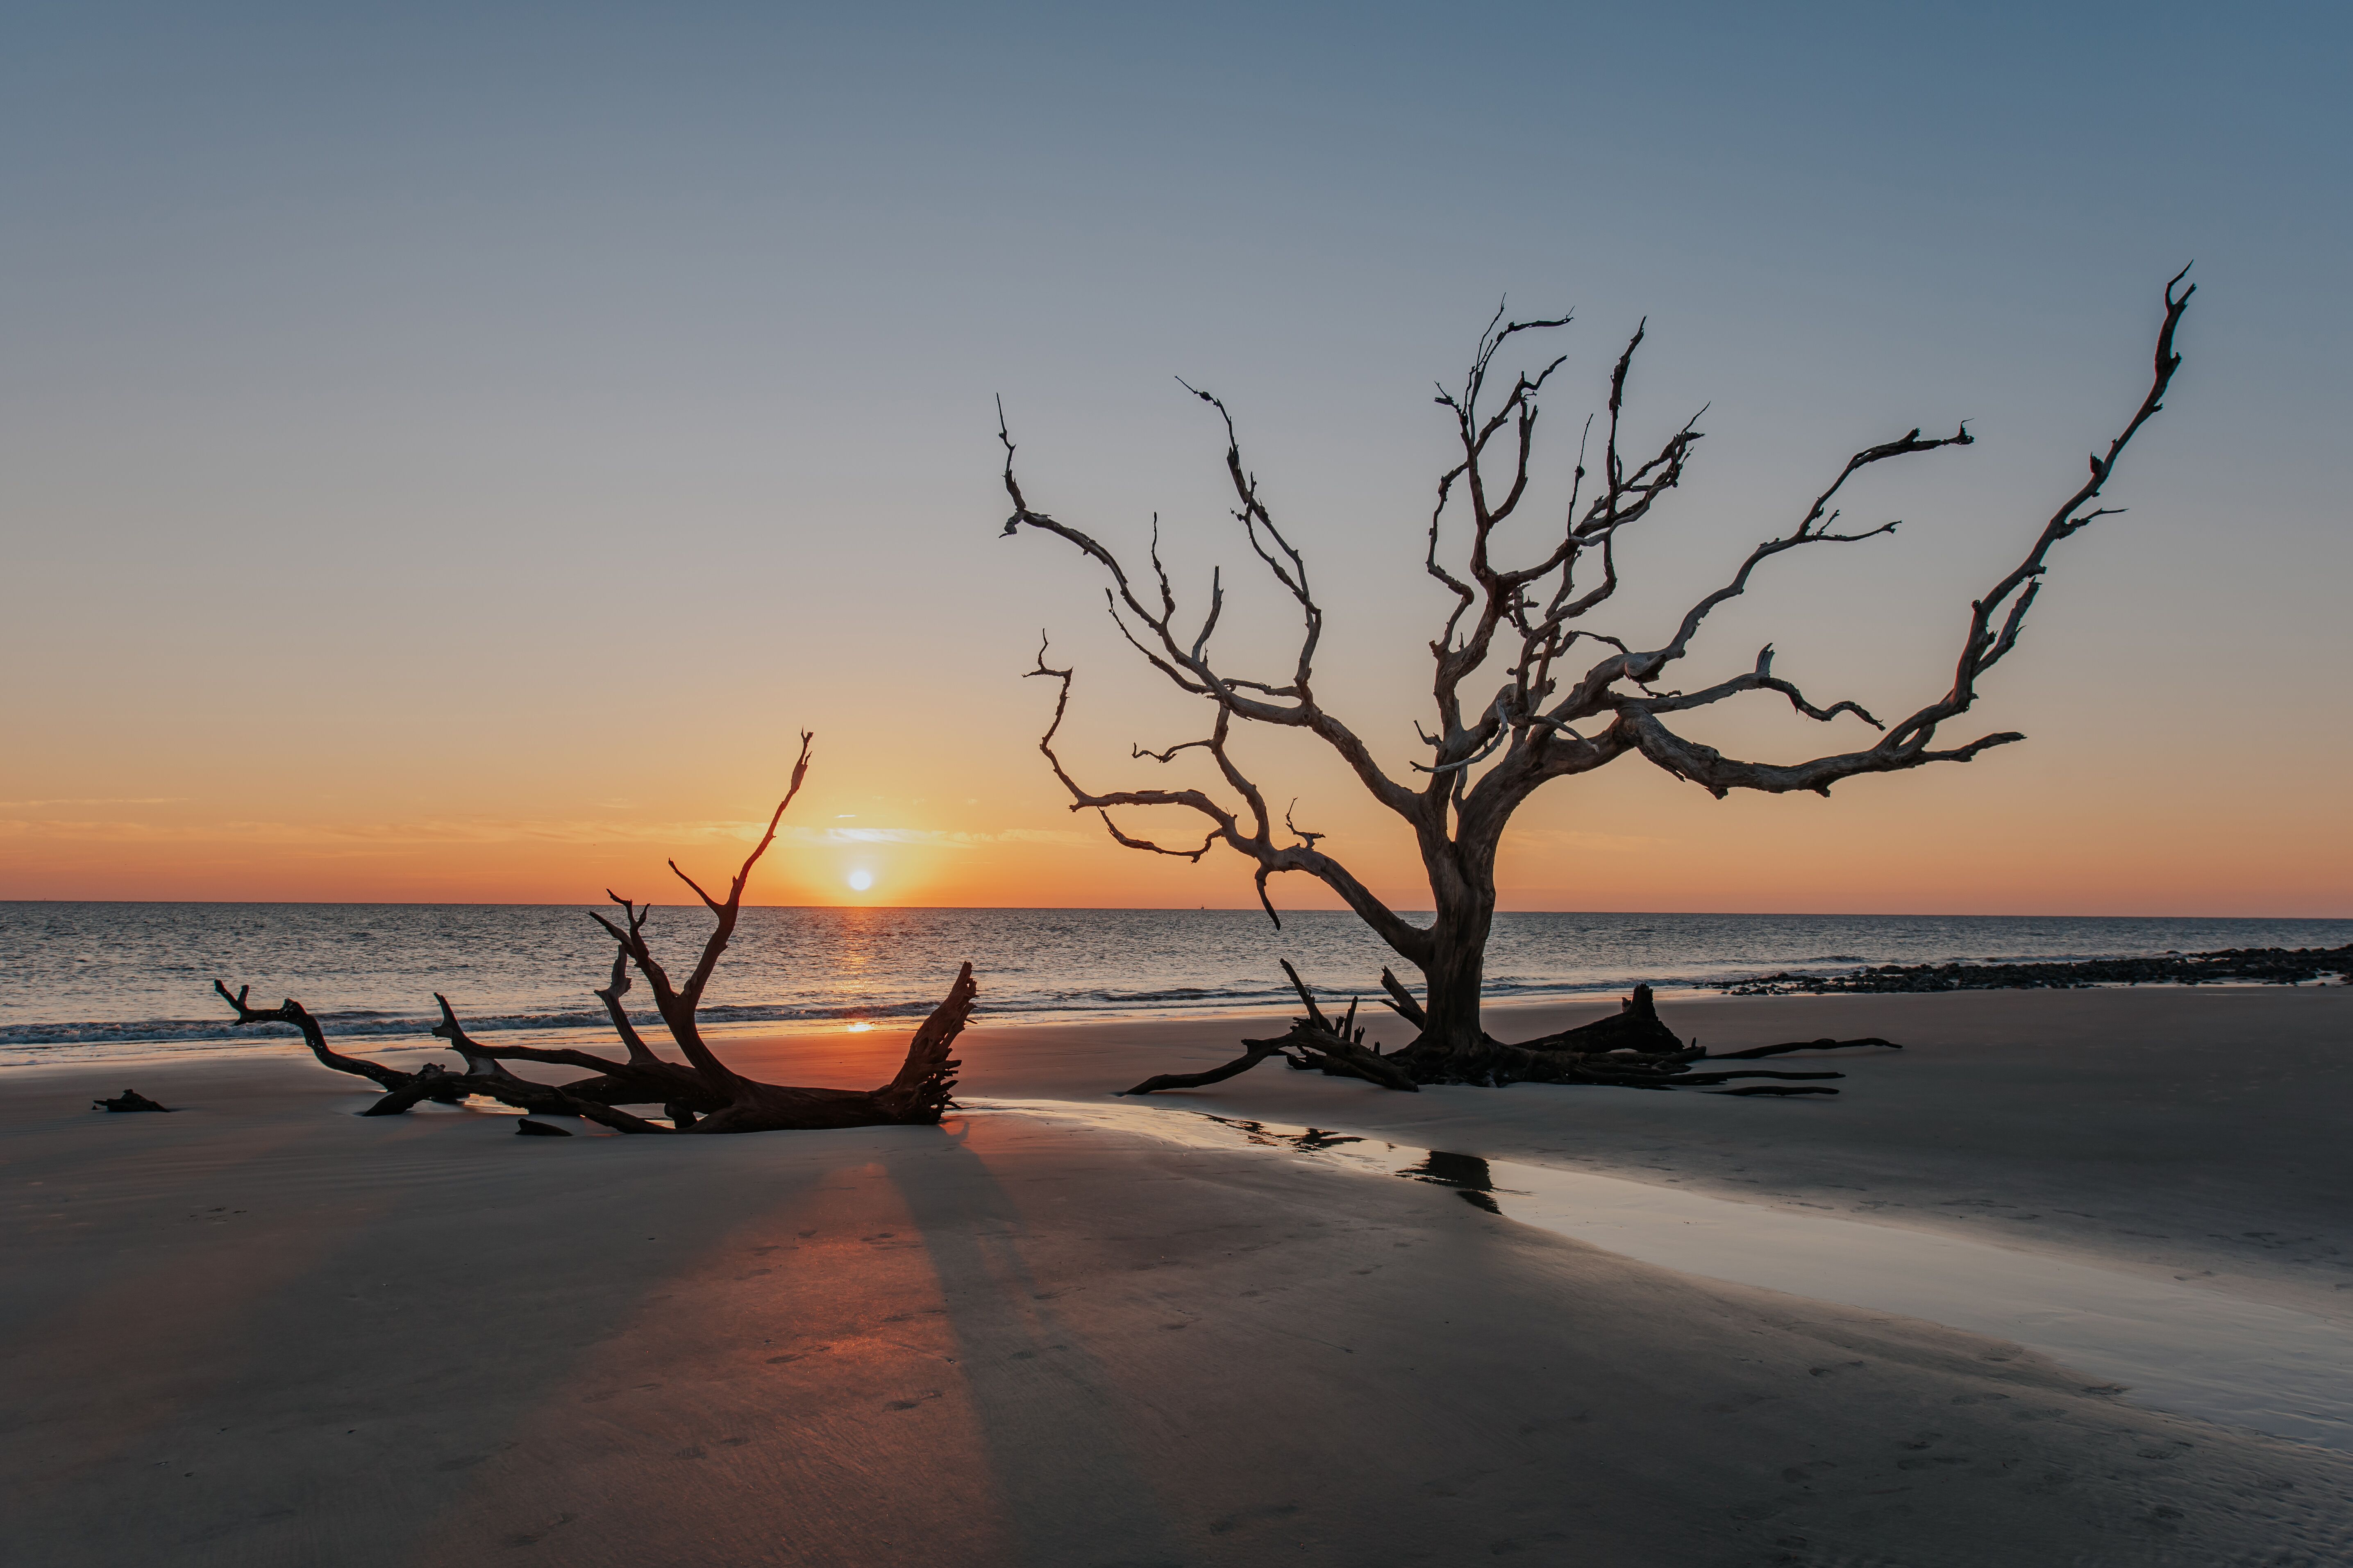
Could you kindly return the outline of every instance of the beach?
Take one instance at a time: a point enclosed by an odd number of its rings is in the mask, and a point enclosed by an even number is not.
[[[959,1044],[968,1111],[941,1126],[704,1139],[524,1139],[487,1110],[355,1120],[370,1092],[290,1049],[131,1066],[19,1068],[0,1105],[8,1193],[5,1454],[13,1555],[37,1563],[2328,1563],[2353,1555],[2353,1455],[2164,1412],[2049,1356],[1927,1320],[1676,1272],[1487,1213],[1442,1185],[1384,1179],[1291,1149],[980,1106],[1021,1101],[1093,1107],[1148,1074],[1210,1066],[1282,1018],[971,1028]],[[2166,989],[1663,1001],[1667,1022],[1717,1051],[1787,1039],[1883,1034],[1908,1049],[1785,1059],[1847,1073],[1835,1101],[1779,1101],[1537,1086],[1398,1094],[1274,1065],[1151,1106],[1178,1124],[1189,1108],[1620,1178],[1752,1205],[1948,1237],[2353,1321],[2352,990]],[[905,1035],[889,1028],[728,1042],[735,1066],[773,1081],[871,1085],[895,1068]],[[1598,1016],[1609,1003],[1490,1010],[1490,1028],[1510,1038]],[[108,1116],[87,1106],[131,1086],[177,1115]]]

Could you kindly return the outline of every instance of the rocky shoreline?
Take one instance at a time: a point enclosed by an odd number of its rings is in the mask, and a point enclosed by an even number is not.
[[[2071,989],[2114,985],[2235,983],[2249,984],[2353,983],[2353,944],[2334,948],[2242,948],[2204,953],[2054,962],[1876,966],[1840,976],[1786,972],[1726,983],[1717,989],[1731,995],[1918,992],[2010,989]]]

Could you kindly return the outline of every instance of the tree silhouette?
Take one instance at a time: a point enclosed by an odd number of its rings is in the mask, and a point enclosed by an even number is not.
[[[1769,643],[1746,670],[1693,689],[1661,689],[1716,608],[1743,594],[1765,562],[1812,546],[1851,545],[1894,531],[1895,522],[1842,532],[1836,503],[1849,479],[1873,466],[1972,442],[1965,425],[1947,437],[1911,432],[1855,452],[1787,531],[1757,545],[1656,644],[1638,646],[1588,623],[1618,593],[1620,538],[1648,524],[1683,477],[1701,432],[1686,422],[1646,457],[1621,448],[1627,384],[1645,332],[1638,327],[1609,375],[1597,468],[1580,451],[1565,520],[1526,565],[1504,565],[1497,535],[1528,496],[1540,396],[1567,355],[1502,382],[1497,355],[1565,326],[1568,319],[1490,322],[1459,386],[1439,389],[1461,450],[1437,484],[1423,567],[1454,599],[1432,641],[1434,727],[1418,730],[1430,755],[1401,779],[1317,696],[1314,668],[1324,621],[1304,557],[1271,514],[1222,400],[1187,386],[1222,420],[1234,515],[1253,555],[1296,607],[1302,627],[1293,668],[1263,679],[1228,672],[1212,647],[1226,604],[1218,575],[1198,621],[1181,614],[1155,527],[1144,583],[1091,534],[1031,507],[1015,474],[1015,447],[999,408],[1011,536],[1026,527],[1064,539],[1103,570],[1111,615],[1128,642],[1166,681],[1212,707],[1208,736],[1136,756],[1167,762],[1190,750],[1207,754],[1225,788],[1092,790],[1077,781],[1053,749],[1074,678],[1039,655],[1032,673],[1060,684],[1040,748],[1077,810],[1095,809],[1119,844],[1197,861],[1221,843],[1250,861],[1261,899],[1279,926],[1267,882],[1277,873],[1303,873],[1324,882],[1423,979],[1419,997],[1384,971],[1390,1004],[1420,1032],[1407,1047],[1377,1060],[1313,1006],[1283,1049],[1299,1060],[1387,1083],[1498,1083],[1527,1078],[1591,1081],[1592,1036],[1499,1044],[1480,1024],[1483,958],[1494,910],[1496,850],[1512,814],[1540,787],[1637,756],[1722,798],[1733,789],[1828,792],[1840,779],[1970,759],[2023,736],[2001,732],[1940,747],[1938,729],[1970,710],[1982,678],[2014,649],[2054,546],[2114,510],[2094,505],[2132,438],[2156,412],[2180,361],[2174,336],[2192,293],[2182,271],[2167,283],[2149,391],[2078,489],[2052,514],[2018,565],[1970,603],[1950,689],[1888,726],[1851,700],[1819,705],[1775,671]],[[1264,789],[1238,766],[1229,747],[1237,722],[1307,731],[1332,747],[1370,794],[1412,831],[1427,874],[1434,916],[1426,927],[1405,919],[1284,812],[1279,824]],[[1816,722],[1849,713],[1881,732],[1874,745],[1785,764],[1736,759],[1676,732],[1676,716],[1753,693],[1771,693]],[[1200,842],[1171,847],[1123,830],[1113,809],[1174,807],[1202,819]],[[1673,1055],[1643,993],[1601,1035],[1646,1057]],[[1500,662],[1499,687],[1469,684]]]

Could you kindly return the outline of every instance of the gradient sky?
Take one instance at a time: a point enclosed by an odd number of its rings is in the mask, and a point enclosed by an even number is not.
[[[1004,394],[1033,503],[1130,546],[1158,508],[1187,583],[1243,555],[1220,506],[1218,434],[1172,376],[1219,390],[1331,609],[1323,693],[1401,769],[1442,601],[1419,572],[1419,534],[1449,435],[1429,387],[1453,376],[1494,302],[1578,316],[1551,417],[1555,479],[1619,343],[1647,314],[1634,428],[1656,435],[1709,404],[1693,478],[1638,551],[1615,629],[1641,640],[1792,516],[1855,447],[1968,418],[1979,444],[1873,480],[1850,515],[1907,519],[1894,540],[1776,563],[1686,665],[1685,683],[1745,668],[1766,640],[1810,695],[1905,711],[1942,690],[1968,599],[2010,564],[2142,392],[2163,278],[2197,260],[2185,372],[2108,493],[2132,510],[2064,546],[2028,635],[1971,718],[2032,737],[1968,765],[1849,783],[1832,799],[1711,798],[1634,759],[1538,796],[1505,851],[1507,907],[2353,915],[2347,711],[2349,451],[2348,13],[2327,5],[1068,6],[124,5],[12,5],[0,54],[1,896],[543,901],[668,893],[663,855],[716,871],[782,787],[799,726],[818,730],[818,765],[759,901],[1138,906],[1250,903],[1238,856],[1188,865],[1122,853],[1067,810],[1033,747],[1052,693],[1021,678],[1043,626],[1082,672],[1064,756],[1092,783],[1139,778],[1126,750],[1202,732],[1111,639],[1091,575],[1052,539],[1001,540],[992,396]],[[1327,760],[1286,736],[1250,743],[1262,779],[1382,892],[1419,907],[1410,844]],[[1859,743],[1759,702],[1702,733],[1771,760]]]

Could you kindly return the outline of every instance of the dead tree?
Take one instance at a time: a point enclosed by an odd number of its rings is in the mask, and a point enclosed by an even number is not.
[[[1638,327],[1609,375],[1597,470],[1581,447],[1565,519],[1519,567],[1499,559],[1500,532],[1528,495],[1540,395],[1567,355],[1503,384],[1494,361],[1508,344],[1567,326],[1568,319],[1490,322],[1460,387],[1439,388],[1461,450],[1437,484],[1423,567],[1454,600],[1433,641],[1435,731],[1416,729],[1431,756],[1401,779],[1315,694],[1314,666],[1324,622],[1303,556],[1272,518],[1222,400],[1187,386],[1224,423],[1226,473],[1247,545],[1300,614],[1302,629],[1293,667],[1263,677],[1229,673],[1212,648],[1226,598],[1216,574],[1199,620],[1181,617],[1155,524],[1143,583],[1094,535],[1030,506],[1015,474],[1015,447],[999,410],[1011,536],[1025,527],[1060,537],[1103,570],[1111,617],[1124,637],[1163,678],[1212,707],[1207,736],[1134,756],[1167,763],[1190,751],[1205,754],[1223,787],[1092,790],[1064,767],[1052,744],[1069,707],[1073,672],[1049,665],[1042,644],[1032,674],[1059,683],[1058,700],[1039,747],[1077,810],[1097,810],[1113,839],[1129,848],[1198,861],[1221,843],[1250,861],[1261,902],[1280,927],[1267,885],[1274,874],[1303,873],[1324,883],[1423,979],[1419,997],[1385,974],[1392,1007],[1419,1033],[1385,1062],[1419,1083],[1498,1083],[1550,1076],[1563,1058],[1588,1054],[1541,1041],[1509,1046],[1486,1035],[1480,1022],[1483,957],[1496,902],[1493,863],[1511,814],[1540,787],[1635,755],[1722,798],[1734,789],[1821,792],[1847,778],[1962,761],[2025,737],[2004,731],[1939,748],[1938,728],[1970,710],[1985,675],[2014,649],[2054,546],[2115,509],[2094,505],[2133,436],[2156,414],[2180,361],[2174,337],[2191,294],[2183,271],[2167,283],[2149,390],[2080,486],[2046,521],[2021,561],[1970,604],[1950,689],[1888,726],[1851,699],[1818,705],[1775,670],[1769,643],[1746,670],[1689,689],[1662,689],[1716,608],[1743,594],[1765,562],[1810,546],[1853,544],[1894,532],[1896,522],[1841,531],[1837,503],[1844,484],[1865,468],[1973,442],[1966,427],[1933,439],[1917,430],[1854,453],[1789,529],[1759,544],[1658,641],[1637,644],[1588,624],[1619,588],[1616,546],[1645,524],[1683,476],[1702,432],[1686,421],[1646,457],[1620,448],[1627,383],[1645,330]],[[1370,794],[1412,832],[1427,874],[1434,917],[1426,927],[1403,918],[1283,811],[1279,827],[1264,789],[1238,765],[1229,747],[1237,721],[1304,732],[1330,746]],[[1880,732],[1874,744],[1788,764],[1741,761],[1676,733],[1674,717],[1751,693],[1776,694],[1805,718],[1827,724],[1845,714]],[[1173,847],[1122,830],[1113,809],[1174,807],[1201,818],[1204,838]],[[1451,521],[1467,535],[1460,556],[1442,556],[1441,533]],[[1471,683],[1484,671],[1501,674],[1492,696]]]
[[[468,1034],[445,995],[436,994],[442,1020],[432,1031],[461,1056],[460,1070],[429,1063],[411,1072],[332,1050],[317,1019],[292,998],[267,1010],[248,1004],[248,986],[233,993],[217,979],[214,987],[244,1023],[278,1022],[294,1025],[323,1066],[371,1079],[386,1092],[361,1115],[398,1116],[426,1099],[452,1105],[477,1095],[522,1110],[582,1118],[626,1133],[722,1133],[937,1123],[949,1105],[959,1063],[948,1054],[974,1004],[976,990],[969,962],[964,964],[947,996],[914,1033],[900,1073],[887,1085],[866,1090],[767,1085],[730,1069],[702,1035],[697,1017],[703,994],[737,925],[744,888],[808,771],[811,735],[804,731],[787,793],[722,898],[714,898],[672,861],[670,867],[698,895],[715,921],[685,982],[676,983],[651,950],[644,930],[652,908],[607,892],[620,917],[592,915],[617,943],[608,983],[597,991],[626,1054],[619,1059],[575,1049],[486,1044]],[[661,1022],[684,1061],[663,1058],[647,1044],[622,1003],[634,972],[645,980]],[[509,1070],[510,1061],[570,1068],[591,1075],[560,1085],[530,1080]],[[667,1120],[651,1120],[621,1107],[659,1106]]]

